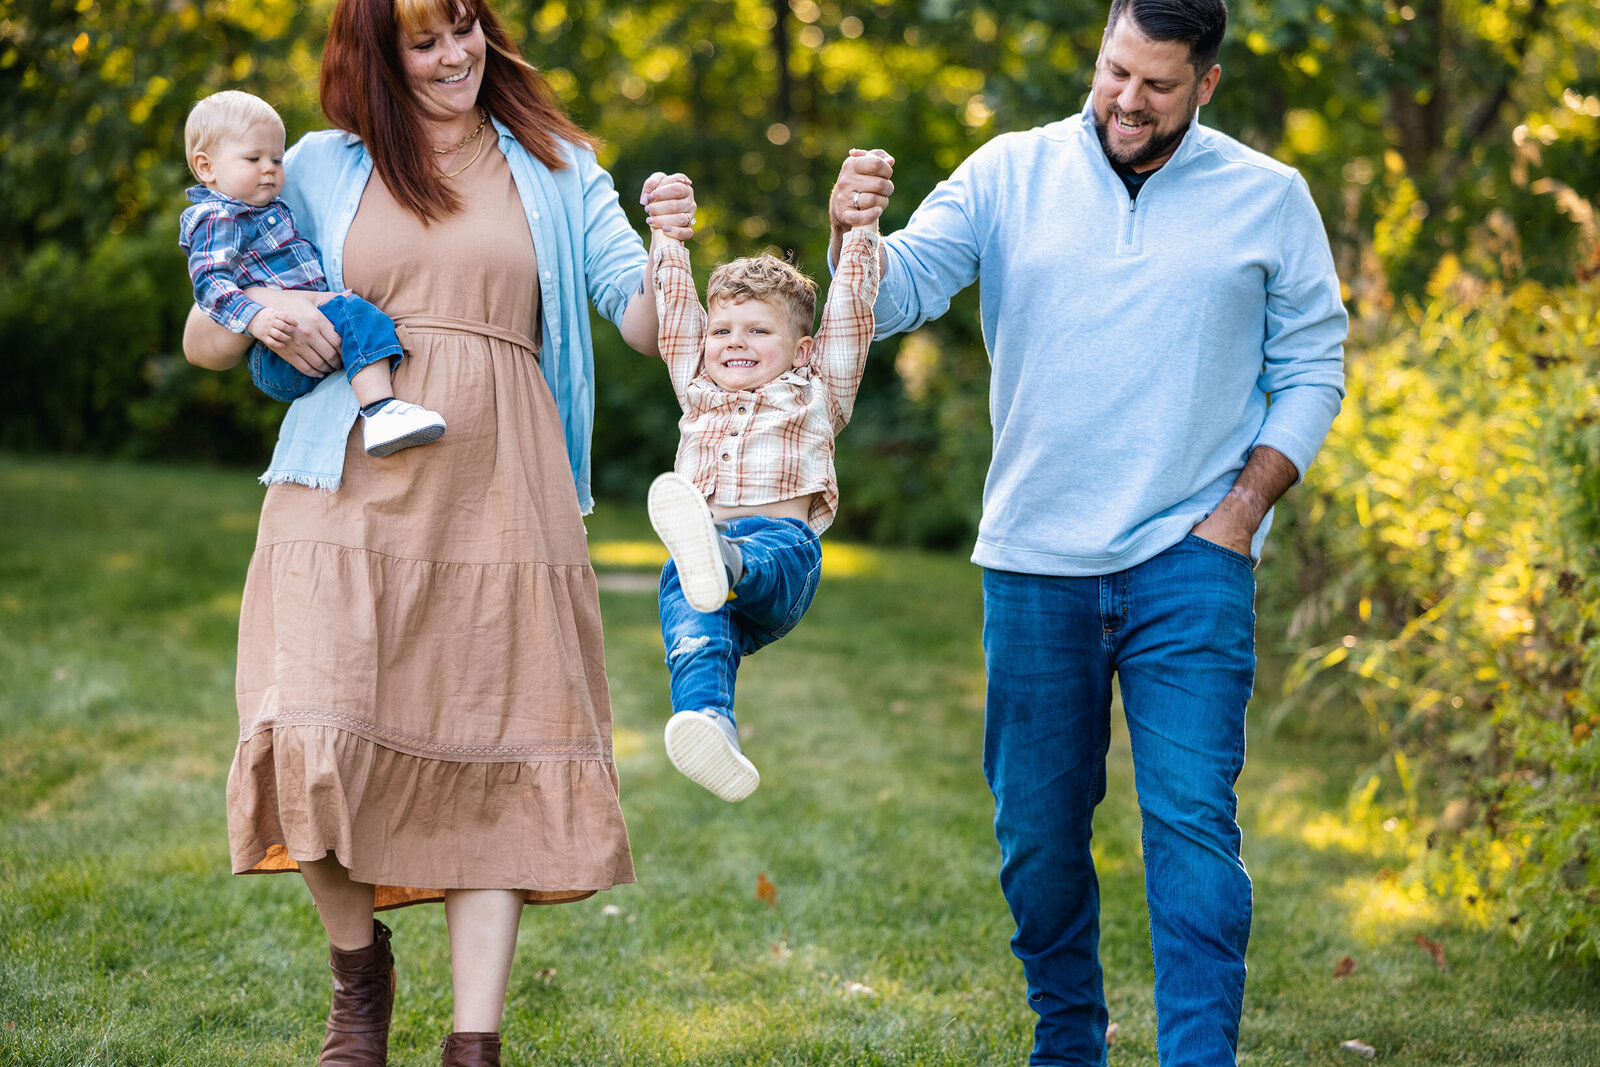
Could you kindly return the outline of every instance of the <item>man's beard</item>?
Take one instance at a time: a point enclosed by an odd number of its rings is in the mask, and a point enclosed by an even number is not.
[[[1191,97],[1188,114],[1181,123],[1167,133],[1155,135],[1141,147],[1125,154],[1114,148],[1109,138],[1108,123],[1101,120],[1098,114],[1094,114],[1094,126],[1102,148],[1109,159],[1118,164],[1129,167],[1137,167],[1163,157],[1172,151],[1187,133],[1196,112],[1195,97]]]

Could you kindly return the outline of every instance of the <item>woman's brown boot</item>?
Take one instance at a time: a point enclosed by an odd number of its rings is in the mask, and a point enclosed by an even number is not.
[[[477,1032],[453,1032],[442,1043],[442,1067],[500,1067],[501,1039],[499,1033]]]
[[[333,996],[318,1067],[386,1067],[388,1034],[395,991],[395,970],[390,946],[391,930],[374,919],[374,941],[370,946],[348,952],[330,946],[330,964],[333,974]]]

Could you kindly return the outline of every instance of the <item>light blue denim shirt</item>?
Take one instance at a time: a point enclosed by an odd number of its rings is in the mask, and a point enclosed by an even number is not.
[[[528,153],[505,125],[492,121],[526,213],[539,266],[541,310],[541,367],[562,417],[564,436],[581,508],[586,515],[594,507],[590,487],[590,450],[594,415],[595,377],[589,310],[590,302],[605,319],[616,324],[642,283],[648,257],[642,241],[626,219],[610,176],[586,148],[562,143],[569,166],[553,172]],[[374,166],[360,139],[338,130],[306,134],[286,155],[287,187],[284,194],[304,235],[319,248],[331,291],[344,290],[343,246]],[[360,408],[344,374],[332,374],[288,408],[264,483],[291,482],[331,490],[339,488],[347,439]]]
[[[1222,500],[1256,445],[1271,446],[1305,473],[1341,405],[1347,318],[1325,230],[1305,182],[1293,169],[1195,121],[1168,162],[1147,179],[1135,201],[1110,166],[1086,106],[1082,113],[1033,130],[1000,135],[979,148],[928,196],[900,231],[884,238],[885,268],[875,309],[878,338],[913,329],[947,311],[952,295],[978,281],[981,325],[992,366],[990,398],[994,445],[973,561],[987,568],[1045,575],[1092,576],[1125,570],[1175,545]],[[1271,522],[1270,512],[1251,545],[1257,557]]]

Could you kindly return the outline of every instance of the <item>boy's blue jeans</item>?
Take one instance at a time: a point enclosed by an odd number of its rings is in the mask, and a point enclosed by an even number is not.
[[[321,305],[320,310],[338,331],[341,339],[341,353],[347,379],[379,359],[393,357],[397,367],[404,355],[391,318],[369,302],[354,295],[339,295]],[[250,349],[249,366],[253,380],[264,393],[277,400],[291,401],[310,392],[321,379],[306,375],[258,341]]]
[[[794,519],[751,516],[718,523],[720,534],[740,547],[745,572],[733,589],[733,597],[716,612],[702,613],[690,606],[683,596],[675,563],[669,559],[660,578],[659,609],[673,711],[713,710],[733,719],[735,678],[741,659],[792,631],[813,601],[821,574],[820,538],[807,524]]]
[[[995,827],[1001,850],[1001,885],[1017,924],[1012,950],[1023,963],[1030,1004],[1038,1014],[1031,1065],[1105,1065],[1107,1016],[1099,958],[1099,894],[1090,845],[1094,809],[1105,795],[1113,674],[1118,682],[1132,747],[1154,958],[1158,1058],[1163,1067],[1234,1064],[1245,980],[1245,953],[1251,918],[1251,884],[1241,860],[1234,785],[1245,761],[1245,711],[1254,676],[1254,580],[1250,558],[1191,535],[1177,545],[1128,570],[1097,577],[1054,577],[991,571],[984,572],[984,646],[988,676],[984,769],[996,802]]]

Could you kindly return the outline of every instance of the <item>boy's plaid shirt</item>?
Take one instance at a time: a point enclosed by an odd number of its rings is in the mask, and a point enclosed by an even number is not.
[[[194,205],[182,212],[179,243],[188,255],[188,264],[197,303],[210,317],[234,333],[243,333],[262,305],[248,298],[241,290],[249,286],[326,291],[326,281],[318,251],[311,242],[297,233],[290,209],[280,197],[258,208],[198,185],[186,191]]]
[[[708,496],[713,505],[730,507],[767,504],[815,493],[807,522],[820,535],[833,521],[840,501],[833,461],[835,435],[850,419],[873,333],[873,306],[878,286],[878,236],[875,227],[858,227],[847,233],[816,337],[809,366],[792,370],[753,391],[725,391],[704,375],[702,362],[707,317],[697,295],[686,248],[678,241],[661,242],[654,269],[659,345],[683,411],[675,469]]]

